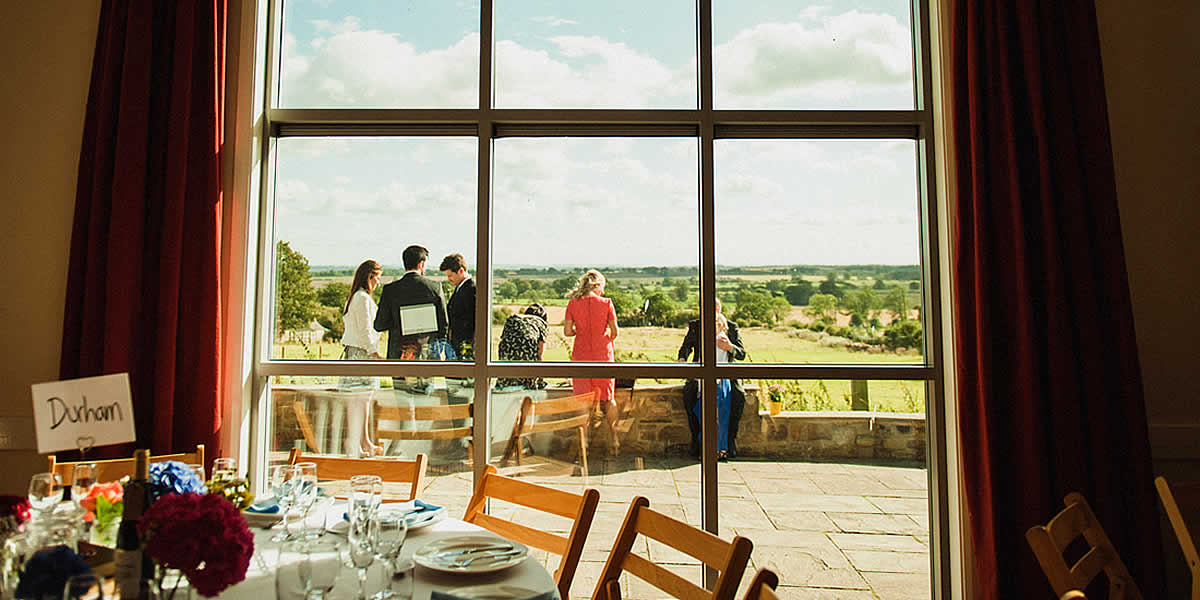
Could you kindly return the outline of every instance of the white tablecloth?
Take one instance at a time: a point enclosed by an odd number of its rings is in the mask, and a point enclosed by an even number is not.
[[[418,565],[415,569],[413,600],[429,600],[434,589],[453,593],[454,588],[481,585],[506,584],[540,592],[555,590],[554,578],[541,563],[528,558],[520,564],[498,572],[485,574],[457,574],[437,572]],[[224,600],[268,600],[276,597],[275,578],[280,544],[269,541],[279,530],[253,529],[255,536],[255,553],[244,581],[225,590],[219,597]],[[411,558],[415,551],[431,541],[459,535],[495,535],[486,530],[458,519],[447,517],[427,527],[410,530],[401,553],[401,558]],[[357,570],[343,565],[336,585],[329,596],[330,600],[353,599],[358,591]],[[368,593],[373,594],[387,582],[381,563],[377,560],[372,568]],[[342,511],[338,505],[328,510],[330,520],[341,517]],[[326,533],[344,546],[346,537]]]

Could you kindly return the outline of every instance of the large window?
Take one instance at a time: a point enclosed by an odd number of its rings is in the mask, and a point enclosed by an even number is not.
[[[830,4],[768,0],[558,2],[531,0],[339,2],[274,0],[270,7],[260,250],[259,315],[255,336],[259,470],[296,447],[321,453],[407,455],[430,455],[429,499],[460,507],[487,463],[532,481],[572,490],[600,487],[604,520],[616,522],[631,495],[650,494],[652,505],[721,535],[742,534],[756,540],[753,565],[778,567],[786,584],[817,594],[927,595],[945,584],[945,507],[941,372],[932,133],[925,2],[866,0]],[[608,537],[588,546],[574,592],[585,595],[606,549]],[[593,268],[605,276],[601,300],[572,299],[581,277]],[[690,577],[693,561],[649,546],[650,555]],[[460,255],[470,282],[440,268],[451,255]],[[531,428],[556,410],[576,425]],[[410,245],[428,250],[423,272],[412,272]],[[378,283],[355,272],[369,259],[379,263]],[[616,380],[589,397],[584,380]],[[410,301],[410,282],[422,278],[425,297]],[[609,356],[599,331],[619,331]],[[368,283],[369,301],[352,292]]]

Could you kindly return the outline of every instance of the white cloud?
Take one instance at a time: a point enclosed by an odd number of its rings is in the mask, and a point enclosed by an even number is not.
[[[579,22],[569,19],[552,16],[536,16],[531,19],[535,22],[541,23],[552,27],[556,27],[564,25],[575,25]]]
[[[878,103],[883,107],[896,108],[912,105],[912,50],[910,29],[893,16],[855,11],[829,16],[822,10],[809,10],[799,22],[761,24],[745,29],[714,49],[714,100],[718,105],[742,107],[778,106],[810,108],[814,105],[830,107],[836,102]]]

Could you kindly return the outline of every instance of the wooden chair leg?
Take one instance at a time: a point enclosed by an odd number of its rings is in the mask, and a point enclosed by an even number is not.
[[[299,398],[292,401],[292,408],[306,443],[309,447],[309,452],[319,452],[320,448],[318,447],[314,431],[305,409],[303,403]]]
[[[586,427],[580,425],[579,430],[580,457],[582,468],[582,473],[583,477],[589,476],[587,457],[587,434]]]

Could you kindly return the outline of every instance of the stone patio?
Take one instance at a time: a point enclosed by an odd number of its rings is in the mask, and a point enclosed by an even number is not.
[[[769,567],[781,576],[779,595],[785,598],[890,599],[930,598],[929,541],[926,471],[920,463],[896,461],[776,461],[737,460],[718,464],[721,536],[743,535],[755,543],[750,563],[742,579],[741,597],[756,568]],[[601,501],[570,595],[589,598],[632,496],[647,496],[652,508],[699,527],[700,523],[700,471],[698,462],[685,458],[589,457],[590,476],[581,478],[575,465],[532,456],[523,466],[508,465],[500,473],[576,493],[590,486],[600,490]],[[463,514],[471,487],[470,472],[433,475],[422,497],[430,502],[447,505],[452,514]],[[641,537],[633,550],[692,580],[700,581],[700,567],[693,558]],[[568,521],[510,505],[492,506],[496,515],[546,529],[567,531]],[[655,599],[665,596],[649,585],[625,575],[621,585],[626,598]],[[557,566],[557,557],[552,557],[548,566]]]

